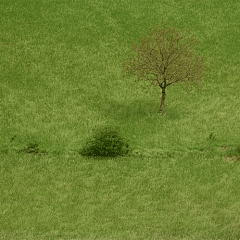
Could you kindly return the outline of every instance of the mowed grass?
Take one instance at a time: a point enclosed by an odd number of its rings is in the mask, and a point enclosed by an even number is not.
[[[1,1],[0,64],[0,209],[0,239],[240,239],[240,135],[240,110],[239,105],[240,79],[239,40],[240,4],[233,0],[228,2],[192,1],[177,2],[169,1],[84,1],[22,1]],[[192,34],[201,41],[196,50],[208,59],[208,71],[202,83],[203,91],[191,87],[188,95],[180,85],[171,86],[167,89],[166,112],[162,117],[158,113],[161,97],[160,89],[145,82],[135,82],[135,76],[128,78],[123,75],[121,65],[124,60],[132,55],[131,42],[138,42],[152,27],[165,22],[181,30],[190,29]],[[95,125],[114,124],[120,126],[122,135],[129,139],[132,151],[125,157],[98,159],[84,157],[78,154]]]

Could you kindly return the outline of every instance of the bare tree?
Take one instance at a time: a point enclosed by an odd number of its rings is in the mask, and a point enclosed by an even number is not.
[[[139,80],[151,81],[153,85],[159,86],[162,91],[162,95],[159,113],[163,115],[165,108],[166,92],[166,88],[172,84],[175,84],[179,82],[183,82],[189,84],[195,83],[200,87],[199,83],[200,83],[204,76],[204,71],[207,66],[205,62],[205,58],[197,55],[194,50],[195,45],[199,43],[194,37],[188,37],[182,34],[175,28],[166,27],[162,29],[151,29],[148,35],[142,38],[140,44],[134,43],[132,46],[137,55],[127,60],[123,64],[123,70],[129,75],[136,75]]]

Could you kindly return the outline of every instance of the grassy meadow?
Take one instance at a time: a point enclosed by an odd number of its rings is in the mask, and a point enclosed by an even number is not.
[[[240,239],[240,47],[240,2],[235,0],[223,1],[196,0],[176,1],[153,0],[149,1],[111,0],[45,0],[33,1],[1,0],[0,5],[1,30],[0,35],[0,239],[29,240],[57,239],[212,239]],[[158,114],[161,97],[161,89],[146,82],[136,82],[136,77],[126,77],[122,71],[122,63],[133,54],[131,44],[149,33],[150,28],[166,23],[182,31],[191,29],[191,34],[202,42],[195,49],[201,55],[207,58],[208,68],[202,84],[203,90],[193,87],[188,88],[191,94],[187,94],[182,85],[168,86],[167,91],[165,115]],[[81,156],[78,152],[92,133],[93,127],[108,124],[120,126],[123,137],[129,139],[132,150],[127,156],[97,159]]]

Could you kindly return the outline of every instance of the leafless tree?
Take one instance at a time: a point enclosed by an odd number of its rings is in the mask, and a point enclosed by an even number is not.
[[[195,45],[199,43],[194,37],[189,37],[180,33],[176,28],[171,28],[166,25],[165,27],[161,29],[157,28],[151,29],[149,33],[146,37],[142,37],[140,45],[134,42],[132,46],[135,52],[135,56],[127,60],[123,64],[123,71],[129,75],[136,75],[138,80],[151,81],[152,84],[160,87],[162,91],[162,95],[159,112],[163,115],[165,108],[166,92],[166,88],[179,82],[189,84],[196,83],[200,88],[200,83],[204,76],[204,70],[206,69],[207,65],[204,57],[198,56],[194,50]]]

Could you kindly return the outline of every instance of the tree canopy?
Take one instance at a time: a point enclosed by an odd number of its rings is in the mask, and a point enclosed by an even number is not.
[[[141,44],[133,43],[132,47],[135,53],[135,56],[128,59],[123,63],[123,71],[129,75],[136,75],[138,80],[150,81],[154,85],[159,86],[162,90],[162,98],[160,108],[160,114],[164,113],[166,93],[166,88],[171,85],[181,82],[188,84],[195,84],[200,87],[200,83],[205,74],[204,72],[207,66],[205,62],[205,58],[196,54],[194,48],[199,42],[194,37],[190,37],[183,34],[175,28],[166,27],[161,29],[155,28],[150,30],[149,34],[141,39]]]

